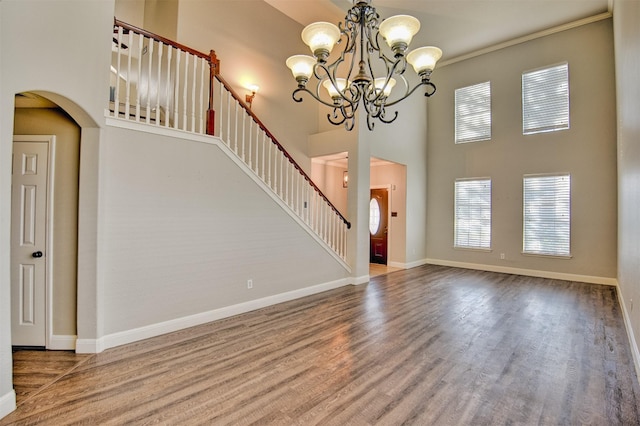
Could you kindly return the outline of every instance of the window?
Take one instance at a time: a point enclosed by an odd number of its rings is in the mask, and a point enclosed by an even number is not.
[[[570,256],[570,174],[551,176],[525,176],[523,182],[523,198],[524,202],[523,211],[523,253],[562,256]]]
[[[377,234],[380,226],[381,214],[380,207],[377,198],[371,198],[370,203],[370,221],[369,225],[370,233],[373,235]]]
[[[482,141],[491,139],[491,93],[490,82],[482,83],[462,88],[456,89],[455,94],[455,144],[462,143]]]
[[[568,63],[523,73],[522,80],[523,124],[523,134],[529,134],[567,129],[569,128],[569,96]]]
[[[458,179],[455,183],[455,203],[454,246],[461,248],[473,248],[488,249],[491,245],[491,179],[487,178],[481,179]]]

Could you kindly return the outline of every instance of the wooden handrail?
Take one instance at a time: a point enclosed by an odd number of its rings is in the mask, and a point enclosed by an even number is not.
[[[114,26],[118,26],[122,27],[127,30],[133,31],[142,35],[148,38],[152,38],[165,44],[170,45],[184,51],[207,60],[211,59],[210,58],[210,54],[203,53],[161,36],[124,22],[114,18]]]
[[[209,104],[207,130],[207,134],[213,135],[214,110],[213,109],[213,78],[217,79],[246,112],[266,134],[287,159],[341,219],[346,225],[348,230],[351,228],[351,224],[340,212],[304,171],[276,138],[266,127],[236,92],[232,88],[220,74],[220,62],[213,50],[208,54],[203,53],[161,36],[124,22],[114,18],[114,26],[118,26],[130,31],[161,42],[204,59],[209,63],[211,80],[209,96]]]

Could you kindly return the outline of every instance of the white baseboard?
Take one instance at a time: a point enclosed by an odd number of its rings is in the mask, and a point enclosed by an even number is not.
[[[396,262],[388,262],[388,266],[398,268],[405,269],[409,269],[421,266],[426,264],[429,263],[427,259],[422,259],[420,260],[406,263]]]
[[[52,335],[49,340],[47,347],[48,350],[76,350],[76,342],[77,336],[73,335]]]
[[[230,317],[266,307],[300,298],[352,284],[351,277],[287,292],[238,304],[159,323],[107,335],[99,339],[78,339],[76,343],[76,353],[99,353],[106,349],[138,341],[214,321]]]
[[[616,286],[618,285],[616,278],[592,276],[545,271],[499,266],[494,265],[478,264],[438,259],[426,259],[426,263],[436,265],[447,266],[486,271],[512,274],[519,275],[570,281]]]
[[[636,375],[636,377],[640,377],[640,351],[637,344],[633,331],[631,320],[625,304],[624,299],[619,287],[618,286],[617,292],[619,305],[620,305],[622,310],[624,323],[628,338],[632,354]]]
[[[87,354],[94,353],[100,353],[105,349],[103,339],[76,339],[76,345],[75,349],[76,353],[83,353]]]
[[[0,419],[12,412],[16,409],[16,395],[13,389],[4,395],[0,396]]]
[[[365,275],[357,277],[353,277],[351,278],[352,280],[350,283],[350,284],[355,285],[359,285],[368,283],[370,281],[370,277],[367,273],[367,275]]]

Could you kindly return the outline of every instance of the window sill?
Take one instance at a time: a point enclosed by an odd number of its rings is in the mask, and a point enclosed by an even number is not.
[[[453,246],[453,249],[456,250],[466,251],[483,252],[491,252],[494,250],[490,248],[471,247]]]
[[[571,254],[567,255],[559,255],[547,254],[539,253],[525,252],[521,252],[522,255],[527,256],[538,257],[549,258],[565,260],[569,260],[573,257]]]

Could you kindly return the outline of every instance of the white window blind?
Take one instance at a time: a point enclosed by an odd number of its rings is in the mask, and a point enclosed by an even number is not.
[[[523,73],[522,80],[523,124],[523,134],[529,134],[567,129],[569,128],[569,96],[568,63]]]
[[[464,248],[490,248],[491,244],[491,179],[484,178],[482,179],[458,179],[455,183],[455,203],[454,246]]]
[[[570,174],[550,176],[525,176],[523,180],[523,197],[524,201],[523,212],[523,249],[524,253],[563,256],[570,256]]]
[[[487,140],[491,140],[491,89],[490,82],[485,82],[474,85],[457,89],[455,91],[455,143],[463,143]]]

